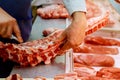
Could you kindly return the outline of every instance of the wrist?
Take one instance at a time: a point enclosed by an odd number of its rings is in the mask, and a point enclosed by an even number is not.
[[[86,18],[86,13],[85,12],[77,11],[73,13],[72,16],[73,20],[79,20],[83,18]]]
[[[83,25],[80,27],[86,27],[87,23],[86,14],[85,12],[79,12],[81,11],[77,12],[74,12],[72,15],[72,19],[74,23],[78,25]]]

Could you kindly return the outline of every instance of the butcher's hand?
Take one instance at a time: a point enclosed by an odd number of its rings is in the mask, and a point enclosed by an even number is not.
[[[61,51],[62,51],[66,50],[70,48],[74,48],[80,45],[84,40],[85,34],[85,30],[87,26],[86,14],[83,12],[74,12],[72,16],[73,19],[70,25],[66,28],[62,34],[58,39],[60,40],[64,40],[65,38],[66,41],[61,49]]]
[[[23,42],[23,40],[21,36],[20,30],[17,23],[16,19],[15,19],[6,12],[1,8],[0,9],[0,37],[5,38],[11,38],[12,34],[14,34],[14,35],[18,40],[19,42]]]

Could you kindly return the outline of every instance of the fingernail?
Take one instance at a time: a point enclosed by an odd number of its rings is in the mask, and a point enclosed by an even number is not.
[[[24,41],[22,40],[24,39],[20,38],[17,40],[21,43]]]

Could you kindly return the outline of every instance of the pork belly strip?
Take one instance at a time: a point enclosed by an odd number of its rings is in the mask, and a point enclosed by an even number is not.
[[[104,67],[106,68],[102,68],[98,71],[96,76],[106,78],[116,79],[120,79],[120,68],[112,67]]]
[[[41,7],[37,9],[37,14],[40,16],[45,19],[51,19],[51,18],[55,19],[60,18],[65,18],[69,17],[69,15],[65,7],[63,6],[65,5],[59,4],[51,4],[53,5],[46,6],[41,8]]]
[[[54,80],[77,80],[77,73],[75,72],[70,72],[72,73],[68,73],[58,74],[54,76]]]
[[[115,39],[111,38],[104,37],[100,36],[87,36],[84,41],[85,43],[98,45],[109,46],[120,46],[120,40]]]
[[[90,76],[86,77],[79,77],[78,80],[120,80],[120,79],[117,79],[105,78],[93,76]]]
[[[94,68],[85,66],[83,67],[74,67],[74,72],[76,72],[78,77],[83,77],[92,76],[96,76],[96,70],[95,72]]]
[[[57,74],[58,75],[54,76],[54,80],[120,80],[120,79],[118,79],[106,78],[93,76],[79,77],[78,77],[76,73],[72,72],[71,73]]]
[[[110,54],[115,55],[119,53],[118,48],[114,47],[103,46],[93,45],[88,44],[85,44],[81,45],[78,47],[72,50],[76,53],[83,53],[90,54],[88,53],[99,54]]]
[[[75,53],[74,54],[74,62],[77,63],[89,66],[95,66],[104,67],[102,66],[106,67],[104,66],[109,67],[114,66],[115,61],[114,60],[111,56],[103,55],[89,54],[84,55],[84,52],[83,54]]]

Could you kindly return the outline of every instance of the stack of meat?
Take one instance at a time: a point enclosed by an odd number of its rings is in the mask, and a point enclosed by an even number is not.
[[[114,67],[115,61],[113,57],[112,58],[112,55],[116,55],[116,49],[114,54],[114,50],[113,52],[112,50],[110,54],[112,54],[111,56],[109,55],[108,55],[110,50],[113,49],[113,47],[112,46],[120,46],[119,43],[120,45],[120,40],[115,39],[111,38],[108,38],[100,36],[87,36],[84,41],[84,45],[88,44],[87,45],[85,49],[85,47],[80,47],[79,49],[81,50],[78,50],[77,53],[73,53],[74,59],[74,68],[73,72],[61,74],[56,75],[54,78],[56,80],[120,80],[120,68]],[[107,50],[105,48],[107,47],[110,46],[112,47],[111,49],[109,48],[108,53],[106,52]],[[98,46],[99,50],[100,51],[96,50]],[[106,50],[102,50],[99,48],[105,49]],[[95,48],[91,48],[94,46]],[[89,43],[89,47],[88,45]],[[92,50],[94,49],[94,51]],[[75,52],[77,51],[75,51],[73,51]]]
[[[78,68],[77,66],[77,70],[75,67],[75,72],[60,74],[56,75],[54,78],[54,80],[120,80],[120,68],[114,68],[116,67],[112,68],[110,67],[102,68],[98,71],[96,71],[92,68],[88,67],[80,67]]]

